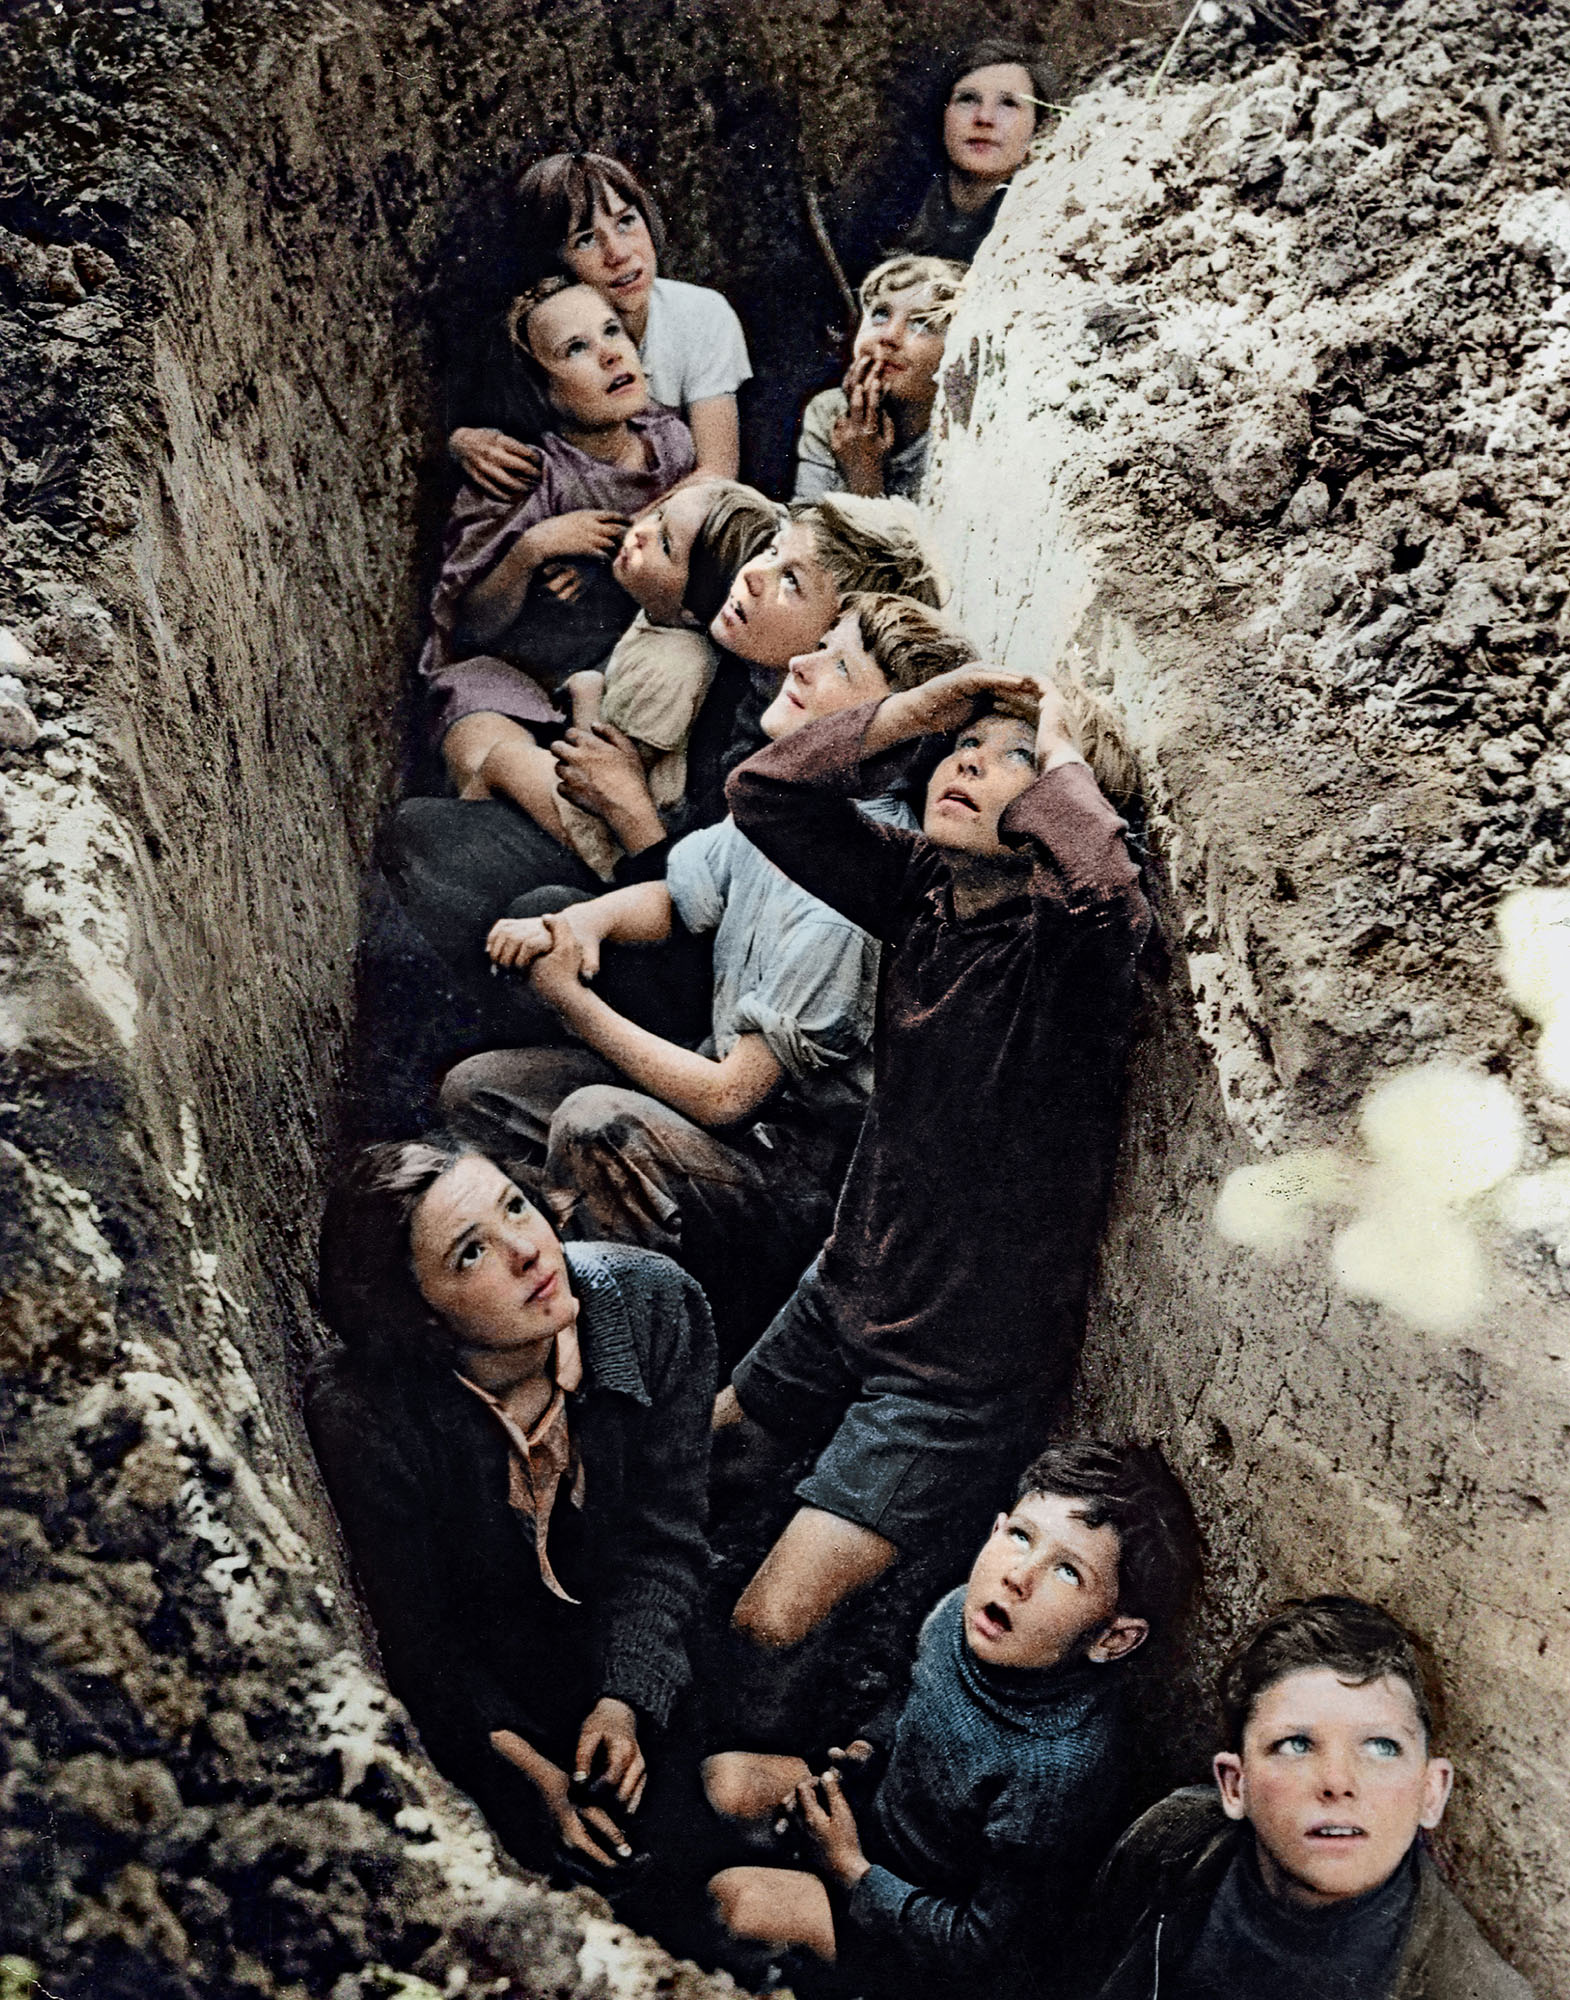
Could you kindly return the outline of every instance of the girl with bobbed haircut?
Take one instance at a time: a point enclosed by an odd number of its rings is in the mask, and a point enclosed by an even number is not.
[[[622,1893],[635,1830],[658,1820],[657,1793],[679,1767],[664,1738],[691,1672],[685,1643],[708,1563],[702,1530],[714,1372],[713,1324],[699,1288],[664,1257],[615,1245],[562,1245],[551,1218],[480,1152],[443,1135],[367,1147],[348,1166],[327,1200],[319,1244],[318,1303],[339,1343],[310,1367],[304,1393],[306,1424],[374,1623],[390,1685],[408,1709],[435,1764],[477,1802],[500,1839],[523,1864]],[[656,1793],[638,1818],[652,1759]]]
[[[513,225],[518,235],[523,290],[552,274],[563,274],[596,288],[627,324],[656,401],[681,414],[693,432],[700,471],[734,479],[741,463],[736,393],[752,373],[741,323],[720,292],[661,276],[667,241],[658,205],[635,173],[610,155],[582,151],[553,154],[533,164],[517,183]],[[492,341],[449,404],[449,451],[471,480],[497,499],[523,498],[540,476],[527,367],[516,342]]]
[[[893,247],[970,263],[994,224],[1008,183],[1026,158],[1045,117],[1056,110],[1062,87],[1049,59],[1039,46],[989,37],[956,50],[938,71],[927,114],[940,156],[919,211],[897,237]]]

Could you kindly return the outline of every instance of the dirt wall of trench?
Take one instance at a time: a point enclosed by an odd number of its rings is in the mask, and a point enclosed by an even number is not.
[[[964,623],[1005,661],[1038,671],[1077,661],[1127,712],[1145,773],[1156,872],[1176,961],[1135,1062],[1129,1121],[1080,1391],[1085,1418],[1165,1438],[1191,1481],[1211,1540],[1211,1646],[1270,1600],[1344,1589],[1387,1603],[1431,1646],[1449,1687],[1447,1738],[1461,1772],[1446,1839],[1461,1887],[1493,1938],[1546,1994],[1570,1991],[1570,1808],[1560,1751],[1570,1714],[1570,1623],[1565,1596],[1570,1479],[1562,1220],[1484,1201],[1465,1211],[1488,1273],[1483,1304],[1442,1327],[1339,1281],[1328,1250],[1342,1212],[1327,1210],[1273,1260],[1222,1239],[1211,1219],[1226,1174],[1305,1146],[1363,1158],[1358,1106],[1380,1082],[1440,1063],[1504,1084],[1518,1173],[1550,1187],[1566,1111],[1499,979],[1495,914],[1502,894],[1566,881],[1565,640],[1566,302],[1564,19],[1550,10],[1411,0],[1332,9],[1321,42],[1259,53],[1219,7],[1152,98],[1142,57],[1084,98],[1009,196],[953,331],[934,503]]]
[[[360,866],[399,767],[422,574],[443,500],[429,335],[461,204],[517,157],[547,143],[607,143],[649,170],[671,209],[674,270],[730,289],[765,345],[782,299],[813,336],[834,305],[800,225],[799,167],[851,200],[883,79],[913,42],[976,24],[976,8],[470,5],[141,0],[123,7],[21,0],[0,39],[0,482],[0,1046],[0,1263],[0,1615],[0,1854],[4,1977],[66,1996],[355,1995],[470,1990],[571,1994],[611,1972],[619,1994],[704,1989],[573,1900],[511,1876],[464,1804],[437,1781],[373,1672],[297,1422],[293,1371],[312,1340],[308,1260],[347,1034]],[[1063,9],[1070,52],[1094,48],[1110,8]],[[1003,4],[981,13],[1005,29],[1029,11]]]

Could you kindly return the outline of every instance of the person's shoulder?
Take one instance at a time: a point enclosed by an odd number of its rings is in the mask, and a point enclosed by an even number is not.
[[[583,1307],[579,1332],[601,1377],[629,1343],[640,1356],[648,1354],[652,1330],[671,1315],[707,1310],[703,1293],[694,1279],[665,1254],[623,1243],[575,1242],[564,1246],[568,1266]]]
[[[731,327],[739,324],[739,319],[729,301],[718,290],[662,276],[655,278],[653,292],[673,321],[689,326]]]
[[[835,421],[847,412],[848,400],[842,387],[836,385],[821,391],[810,399],[804,411],[802,427],[804,433],[828,435]]]
[[[1163,1867],[1175,1863],[1182,1866],[1199,1859],[1219,1837],[1231,1837],[1233,1824],[1226,1816],[1213,1785],[1182,1787],[1147,1809],[1120,1837],[1109,1863],[1121,1872]]]
[[[1428,1854],[1423,1855],[1418,1908],[1394,2000],[1534,2000],[1533,1988],[1489,1944],[1468,1911],[1443,1880]]]

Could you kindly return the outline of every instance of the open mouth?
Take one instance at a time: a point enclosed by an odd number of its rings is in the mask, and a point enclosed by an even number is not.
[[[955,810],[976,817],[980,817],[980,809],[969,796],[958,789],[952,787],[944,790],[934,803],[936,810]]]
[[[1352,1841],[1366,1837],[1365,1830],[1355,1825],[1336,1823],[1326,1823],[1308,1829],[1306,1838],[1317,1841]]]
[[[634,288],[641,283],[645,275],[642,267],[636,267],[631,271],[611,280],[609,288],[614,292],[620,292]]]
[[[730,599],[724,604],[720,615],[723,623],[734,626],[743,625],[747,622],[745,611],[738,600]]]
[[[612,378],[608,386],[608,393],[612,395],[619,395],[637,387],[637,376],[630,372],[625,372]]]
[[[996,1640],[1008,1634],[1012,1629],[1011,1619],[1005,1607],[994,1601],[972,1613],[972,1626],[977,1635],[985,1639]]]

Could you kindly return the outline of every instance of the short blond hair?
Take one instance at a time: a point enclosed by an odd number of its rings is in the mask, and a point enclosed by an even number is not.
[[[948,596],[948,583],[937,557],[923,533],[919,510],[908,500],[837,493],[791,506],[790,519],[811,527],[817,560],[843,594],[868,592],[904,594],[936,609]]]
[[[922,314],[932,332],[946,332],[957,309],[968,270],[967,264],[931,255],[906,253],[892,257],[870,271],[859,288],[858,301],[863,315],[870,311],[873,305],[891,294],[923,287],[931,294]]]
[[[1077,673],[1052,674],[1048,680],[1063,702],[1065,717],[1076,748],[1085,759],[1102,793],[1122,811],[1138,797],[1140,788],[1139,768],[1120,714],[1109,700],[1089,687]],[[994,705],[995,711],[1035,726],[1039,718],[1039,696],[1001,696]]]
[[[852,593],[843,600],[841,610],[856,616],[863,644],[896,693],[917,687],[935,676],[973,663],[979,655],[974,644],[927,605],[908,595],[890,592]]]

